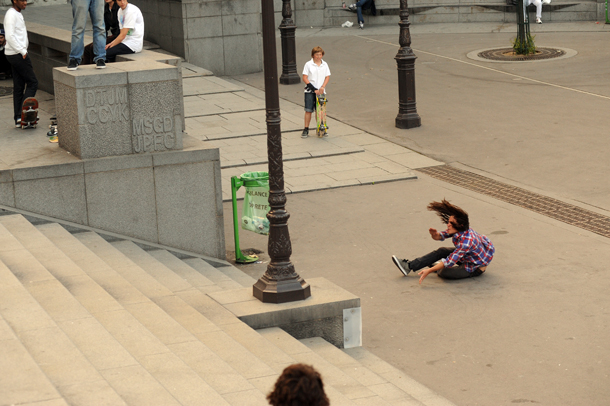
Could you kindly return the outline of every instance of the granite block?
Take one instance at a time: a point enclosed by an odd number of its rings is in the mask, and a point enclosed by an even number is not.
[[[222,15],[222,1],[205,1],[207,2],[183,3],[185,6],[185,12],[184,17],[187,18],[205,17],[212,16],[218,16]]]
[[[218,258],[224,258],[225,253],[217,251],[218,230],[224,229],[221,220],[217,216],[217,207],[209,202],[216,202],[216,196],[222,192],[216,189],[216,182],[213,162],[202,162],[189,164],[154,167],[154,178],[157,208],[159,244],[164,244]],[[224,236],[220,239],[224,241]]]
[[[210,149],[206,149],[187,151],[165,152],[152,155],[154,167],[166,165],[184,164],[208,161],[217,161],[220,159],[219,150],[215,147]]]
[[[11,207],[15,207],[15,199],[13,186],[13,182],[0,182],[0,205],[3,205]]]
[[[51,178],[74,175],[78,175],[83,173],[83,166],[82,162],[75,162],[71,163],[67,163],[59,165],[40,166],[36,167],[22,168],[17,168],[12,171],[12,176],[14,181],[18,181],[40,179]]]
[[[85,193],[84,174],[78,175],[64,176],[18,181],[14,181],[15,203],[14,207],[21,209],[48,216],[62,219],[80,224],[87,224],[87,211]]]
[[[228,15],[222,16],[222,32],[223,36],[236,35],[246,35],[261,32],[262,30],[260,13],[252,14]]]
[[[127,76],[124,71],[111,66],[108,67],[101,72],[92,65],[84,65],[75,71],[68,71],[66,67],[58,67],[53,69],[53,78],[54,82],[59,82],[73,88],[91,88],[127,84]]]
[[[132,155],[117,157],[108,157],[96,159],[84,160],[84,174],[120,170],[142,168],[149,168],[153,166],[153,160],[152,155],[148,154],[144,155]]]
[[[123,62],[121,69],[127,72],[128,84],[140,83],[144,83],[162,81],[176,81],[180,80],[180,74],[177,67],[158,62],[142,61],[133,61],[129,62]]]
[[[189,62],[195,65],[203,67],[211,71],[216,75],[225,75],[224,48],[224,41],[222,37],[204,38],[189,39],[187,35],[186,44],[187,53],[186,57]]]
[[[222,1],[222,15],[224,16],[228,15],[251,14],[251,13],[260,14],[261,12],[261,3],[256,1],[246,0],[234,0],[230,1]]]
[[[157,231],[154,184],[152,167],[144,168],[120,170],[104,172],[89,173],[85,176],[89,226],[106,230],[153,242],[157,242]]]
[[[133,153],[153,152],[182,149],[182,105],[183,99],[180,93],[180,85],[178,81],[165,81],[161,82],[129,84],[129,99],[139,102],[131,104],[131,119],[134,126],[125,134],[130,134],[133,142]]]
[[[259,34],[252,34],[223,37],[223,41],[225,52],[225,70],[224,75],[234,75],[248,73],[260,72],[262,68],[262,56],[260,50],[262,38]]]
[[[212,16],[208,17],[190,18],[186,20],[186,38],[189,39],[201,38],[218,37],[222,37],[222,16]]]

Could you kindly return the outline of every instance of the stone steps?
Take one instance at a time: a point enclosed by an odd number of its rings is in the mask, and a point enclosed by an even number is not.
[[[240,292],[254,283],[253,279],[232,267],[215,268],[199,258],[179,259],[167,251],[159,249],[146,250],[130,241],[118,240],[109,242],[91,231],[71,233],[57,223],[32,224],[21,215],[2,215],[0,222],[0,369],[13,371],[11,376],[0,378],[1,403],[49,405],[268,405],[265,398],[284,367],[297,362],[311,364],[323,374],[326,391],[333,405],[420,405],[398,385],[372,368],[363,366],[321,338],[297,340],[278,328],[255,330],[241,321],[208,294]],[[367,358],[357,353],[365,361],[376,365],[384,362]],[[428,405],[446,405],[450,403],[422,403]]]

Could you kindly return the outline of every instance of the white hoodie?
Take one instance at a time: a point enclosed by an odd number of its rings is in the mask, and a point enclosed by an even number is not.
[[[19,12],[12,7],[5,13],[4,24],[6,42],[5,51],[5,55],[18,55],[16,54],[26,55],[28,46],[29,44],[26,27],[22,13]]]

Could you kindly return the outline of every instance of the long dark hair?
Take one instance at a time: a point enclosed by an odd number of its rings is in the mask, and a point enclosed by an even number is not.
[[[450,203],[445,199],[440,202],[434,201],[430,203],[427,207],[428,210],[436,212],[445,224],[449,224],[449,217],[453,216],[456,220],[456,224],[454,224],[455,229],[461,232],[469,229],[469,221],[468,214],[461,208]]]

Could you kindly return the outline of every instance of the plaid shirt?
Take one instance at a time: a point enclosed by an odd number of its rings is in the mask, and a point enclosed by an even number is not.
[[[487,237],[478,233],[471,228],[466,231],[455,233],[452,238],[452,242],[456,248],[455,251],[442,261],[445,267],[452,267],[458,263],[464,265],[467,271],[471,272],[480,267],[487,266],[491,261],[495,252],[495,247]],[[445,231],[440,232],[442,240],[446,239],[450,235]]]

